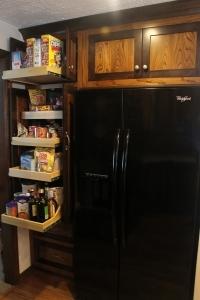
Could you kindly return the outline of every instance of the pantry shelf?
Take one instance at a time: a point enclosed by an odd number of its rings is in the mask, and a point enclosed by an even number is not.
[[[48,230],[54,225],[61,219],[61,210],[59,206],[54,216],[46,221],[42,223],[34,221],[24,219],[16,217],[5,215],[7,214],[2,214],[1,217],[1,222],[7,224],[23,228],[30,230],[41,232],[44,232]]]
[[[35,67],[25,68],[13,70],[9,70],[3,71],[3,74],[2,79],[7,80],[11,80],[14,82],[26,83],[33,84],[44,84],[49,83],[66,82],[67,80],[62,74],[62,69],[58,67],[46,66],[42,66],[40,67]]]
[[[63,111],[26,111],[22,112],[22,119],[48,119],[46,120],[55,119],[63,119]]]
[[[60,142],[60,138],[41,138],[23,137],[12,137],[11,143],[12,145],[23,146],[28,146],[45,147],[51,147],[53,148],[59,146]]]
[[[21,169],[18,167],[11,167],[13,168],[9,168],[9,176],[12,177],[22,178],[27,179],[39,181],[51,182],[56,180],[60,177],[61,173],[60,170],[57,170],[50,173],[44,172],[33,171]]]

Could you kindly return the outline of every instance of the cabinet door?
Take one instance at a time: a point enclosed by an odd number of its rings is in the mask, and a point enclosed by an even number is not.
[[[142,35],[142,30],[128,30],[124,31],[118,32],[113,32],[106,34],[91,35],[89,38],[89,51],[88,55],[89,59],[88,74],[89,80],[119,79],[132,78],[140,76],[140,71],[139,67],[141,64],[141,57]]]
[[[187,24],[154,28],[143,29],[143,63],[142,68],[144,77],[159,77],[194,76],[198,76],[200,72],[199,46],[200,42],[200,28],[198,23],[193,23]]]
[[[76,80],[77,67],[77,52],[76,54],[77,45],[76,36],[73,34],[67,29],[66,32],[66,77],[71,80],[74,81]]]

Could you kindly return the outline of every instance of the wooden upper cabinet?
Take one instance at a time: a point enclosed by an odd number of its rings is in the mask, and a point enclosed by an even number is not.
[[[122,78],[133,78],[139,76],[139,70],[136,66],[136,72],[135,69],[135,65],[141,64],[141,57],[142,35],[142,30],[128,30],[126,31],[116,32],[112,32],[108,34],[103,34],[93,35],[89,36],[89,51],[88,55],[89,63],[89,80],[113,79]]]
[[[77,76],[77,41],[76,36],[75,34],[70,32],[69,29],[66,29],[66,77],[72,81],[75,81]]]
[[[200,24],[196,23],[192,23],[190,24],[186,24],[154,28],[144,29],[143,32],[143,76],[150,77],[161,77],[165,76],[169,77],[182,76],[199,76],[200,72],[199,46],[200,44]]]
[[[200,84],[200,22],[177,24],[170,24],[169,20],[162,20],[155,27],[145,24],[130,24],[106,28],[108,33],[104,33],[105,29],[101,28],[92,29],[78,33],[78,81],[77,85],[79,88],[112,87],[152,86],[171,85],[183,85]]]

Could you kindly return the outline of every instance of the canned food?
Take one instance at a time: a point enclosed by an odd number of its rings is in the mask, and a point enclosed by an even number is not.
[[[24,219],[29,219],[29,203],[25,200],[21,199],[23,200],[19,200],[17,203],[17,207],[18,217]]]

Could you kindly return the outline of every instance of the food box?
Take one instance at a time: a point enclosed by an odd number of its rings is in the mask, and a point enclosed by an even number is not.
[[[42,65],[44,65],[56,67],[61,67],[63,50],[63,42],[59,39],[51,35],[47,34],[41,36],[41,55]]]

